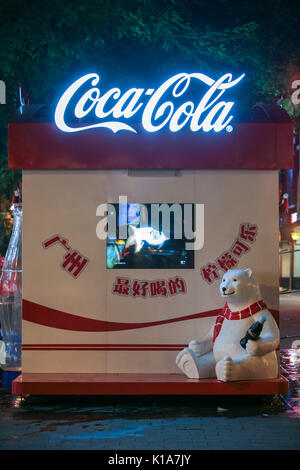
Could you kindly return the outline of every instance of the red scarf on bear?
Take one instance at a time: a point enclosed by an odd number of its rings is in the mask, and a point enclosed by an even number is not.
[[[234,312],[230,310],[227,303],[225,305],[221,312],[218,316],[215,323],[213,337],[213,341],[214,343],[220,332],[225,318],[228,320],[237,320],[244,319],[258,312],[267,308],[266,304],[261,300],[254,303],[245,309],[238,311]]]

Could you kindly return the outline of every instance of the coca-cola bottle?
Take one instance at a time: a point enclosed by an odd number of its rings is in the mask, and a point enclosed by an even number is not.
[[[259,337],[263,328],[264,323],[266,320],[266,318],[263,314],[259,319],[259,320],[254,323],[247,331],[246,335],[240,340],[240,344],[244,350],[246,347],[248,340],[251,340],[256,341]]]
[[[1,344],[0,366],[3,370],[12,371],[17,371],[21,370],[21,354],[22,312],[22,206],[21,191],[19,188],[14,194],[12,209],[14,219],[12,233],[2,269],[0,281],[0,321],[4,345]]]

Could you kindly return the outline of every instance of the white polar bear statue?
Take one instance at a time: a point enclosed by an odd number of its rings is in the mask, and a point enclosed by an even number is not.
[[[220,285],[221,296],[228,301],[207,335],[200,341],[194,340],[189,343],[189,347],[184,349],[177,355],[176,364],[188,378],[200,379],[205,378],[216,378],[221,381],[255,380],[277,378],[278,374],[278,359],[276,351],[280,341],[279,329],[273,317],[262,300],[259,287],[250,268],[243,270],[228,270],[224,275]],[[247,331],[262,315],[266,318],[260,336],[255,340],[249,339],[244,350],[239,341],[246,336]]]

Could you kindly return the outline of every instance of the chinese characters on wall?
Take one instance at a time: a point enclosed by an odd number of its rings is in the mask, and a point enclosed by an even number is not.
[[[141,298],[168,297],[180,294],[185,294],[187,290],[185,280],[180,277],[176,277],[166,280],[133,280],[123,277],[117,277],[113,286],[112,293],[126,297]]]
[[[134,280],[124,277],[117,277],[112,289],[112,293],[120,296],[138,298],[151,298],[160,297],[164,298],[171,297],[178,294],[184,294],[187,292],[185,280],[178,276],[169,279],[149,280]],[[255,242],[258,231],[257,225],[249,223],[242,223],[239,228],[239,232],[230,249],[222,253],[217,259],[202,266],[200,270],[202,277],[209,285],[220,278],[220,271],[226,272],[230,269],[236,269],[239,262],[240,257],[249,252],[253,243]],[[60,266],[76,279],[89,263],[89,259],[81,254],[78,250],[71,247],[68,240],[60,235],[55,235],[42,242],[42,246],[46,249],[58,244],[65,250]]]
[[[240,226],[238,235],[230,249],[222,254],[213,262],[211,262],[202,267],[201,268],[201,274],[203,278],[208,284],[212,284],[216,280],[220,278],[219,272],[220,270],[225,272],[231,269],[236,269],[239,261],[240,257],[247,253],[251,249],[249,245],[253,244],[255,242],[258,230],[257,225],[249,223],[242,223]]]
[[[90,261],[85,257],[77,250],[72,249],[69,245],[69,241],[65,238],[60,235],[55,235],[50,238],[46,240],[42,243],[43,247],[46,249],[57,244],[63,247],[65,251],[62,262],[60,265],[63,269],[73,276],[76,280],[88,263]]]

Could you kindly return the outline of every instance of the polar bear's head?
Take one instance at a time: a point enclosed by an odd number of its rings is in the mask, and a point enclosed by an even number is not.
[[[255,278],[251,269],[247,268],[248,269],[232,270],[228,270],[223,276],[220,286],[220,291],[221,295],[230,305],[235,306],[239,306],[245,304],[249,305],[255,302],[261,298],[259,286]]]

